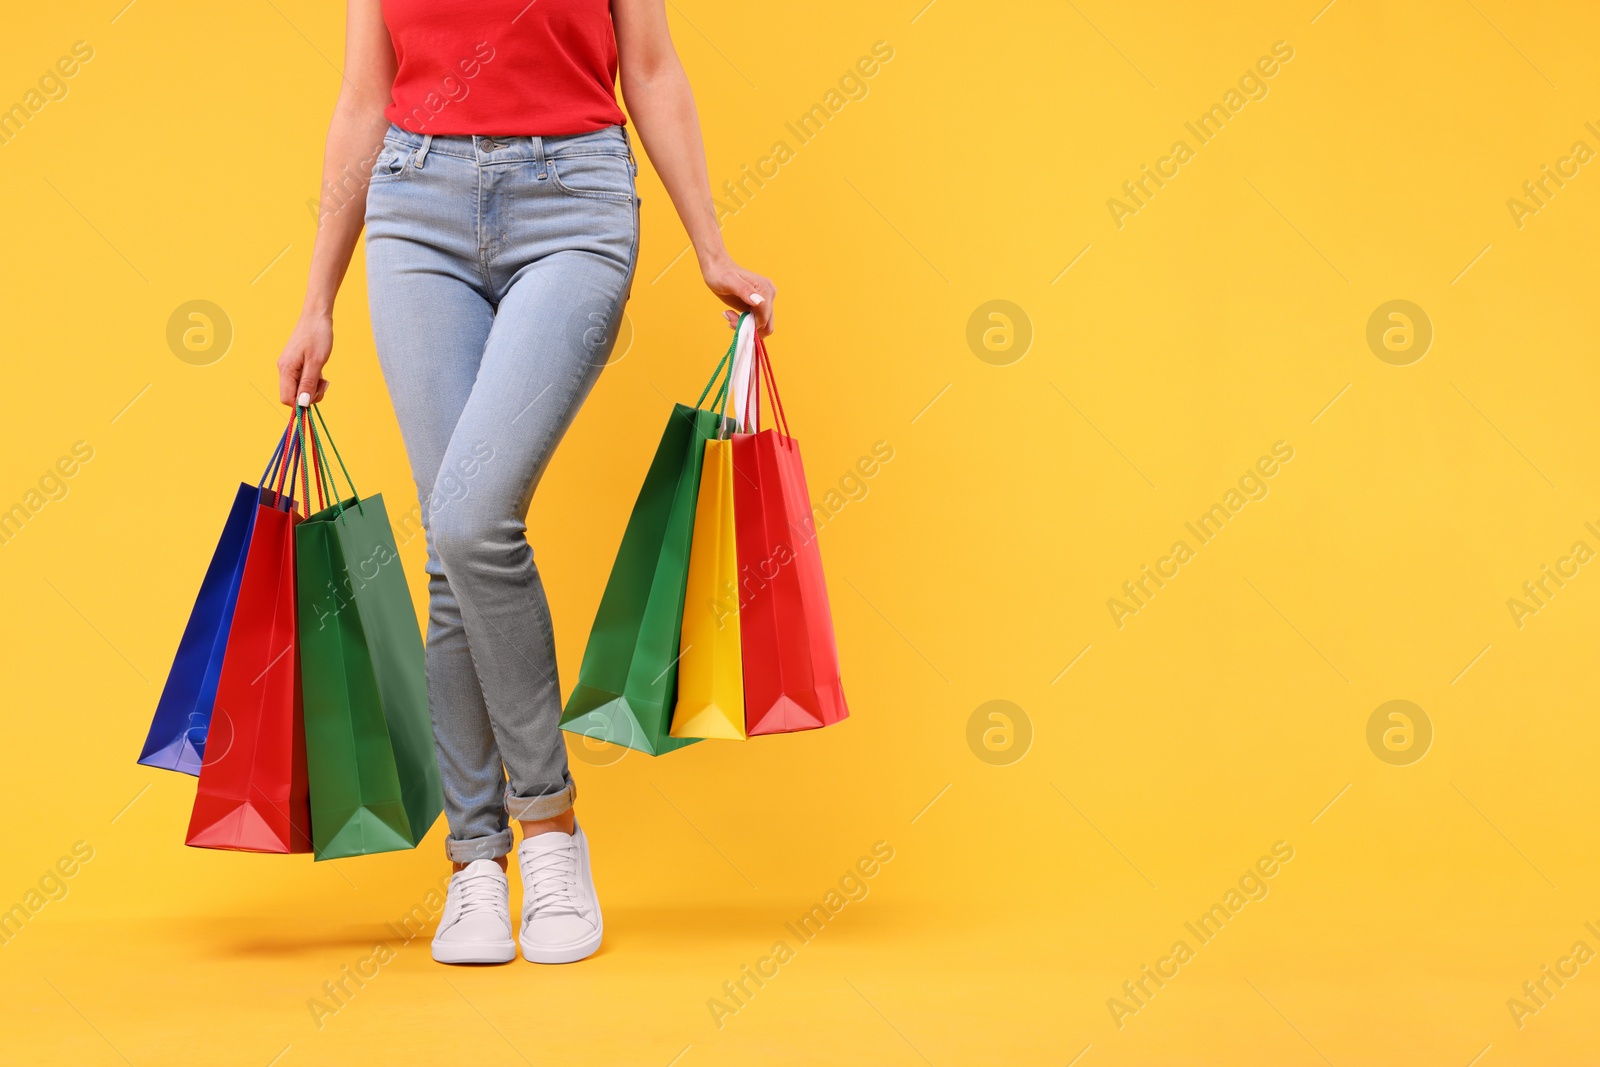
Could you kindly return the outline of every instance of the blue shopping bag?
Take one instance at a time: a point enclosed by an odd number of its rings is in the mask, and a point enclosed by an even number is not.
[[[254,522],[263,494],[272,492],[261,485],[240,484],[184,630],[138,763],[198,776],[203,759],[212,712]],[[272,463],[281,455],[284,443],[281,438]]]

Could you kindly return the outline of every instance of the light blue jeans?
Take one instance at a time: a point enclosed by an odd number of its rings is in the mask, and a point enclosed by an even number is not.
[[[369,300],[378,354],[408,452],[427,531],[430,611],[427,644],[428,692],[450,831],[446,853],[456,862],[505,855],[513,843],[507,818],[538,819],[560,815],[576,798],[558,725],[561,703],[551,618],[524,524],[533,491],[557,445],[608,360],[632,282],[639,235],[633,157],[622,127],[563,137],[423,136],[391,127],[372,173],[366,212]]]

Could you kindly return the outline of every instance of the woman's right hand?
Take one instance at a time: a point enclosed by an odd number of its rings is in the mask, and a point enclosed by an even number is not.
[[[329,384],[322,376],[323,368],[330,358],[333,341],[333,335],[331,315],[306,314],[298,321],[278,361],[280,377],[280,399],[283,404],[293,406],[301,394],[309,394],[313,403],[322,401]]]

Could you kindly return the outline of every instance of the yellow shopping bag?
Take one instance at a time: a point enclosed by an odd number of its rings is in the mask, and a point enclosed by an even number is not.
[[[726,433],[731,430],[748,430],[753,413],[746,410],[753,394],[755,322],[748,313],[740,318],[734,341],[724,359],[727,368],[712,404],[723,412],[716,438],[706,442],[692,535],[681,632],[677,698],[669,735],[678,738],[746,739],[734,494],[733,446]],[[725,421],[730,400],[734,416],[732,423]]]
[[[732,441],[723,439],[707,440],[693,529],[681,635],[677,701],[669,733],[674,738],[746,739],[733,490]]]

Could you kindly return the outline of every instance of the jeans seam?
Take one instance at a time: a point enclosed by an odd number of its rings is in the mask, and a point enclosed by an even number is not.
[[[634,203],[637,199],[636,190],[625,193],[616,193],[607,191],[581,190],[568,186],[561,178],[557,164],[560,156],[551,156],[547,158],[550,174],[555,184],[562,192],[579,197],[617,203]],[[614,153],[592,153],[591,156],[612,155],[627,162],[627,156]],[[579,153],[569,153],[569,155],[579,155]]]
[[[628,271],[624,283],[620,302],[624,309],[627,302],[631,295],[631,289],[637,267],[641,240],[641,218],[640,201],[635,190],[633,198],[633,235],[630,250],[630,261]],[[609,352],[606,362],[609,363]]]
[[[476,226],[475,239],[477,247],[477,263],[485,294],[492,294],[494,290],[492,274],[488,260],[488,249],[485,240],[485,211],[486,203],[483,168],[479,166],[474,168],[476,185],[476,195],[475,214]]]

